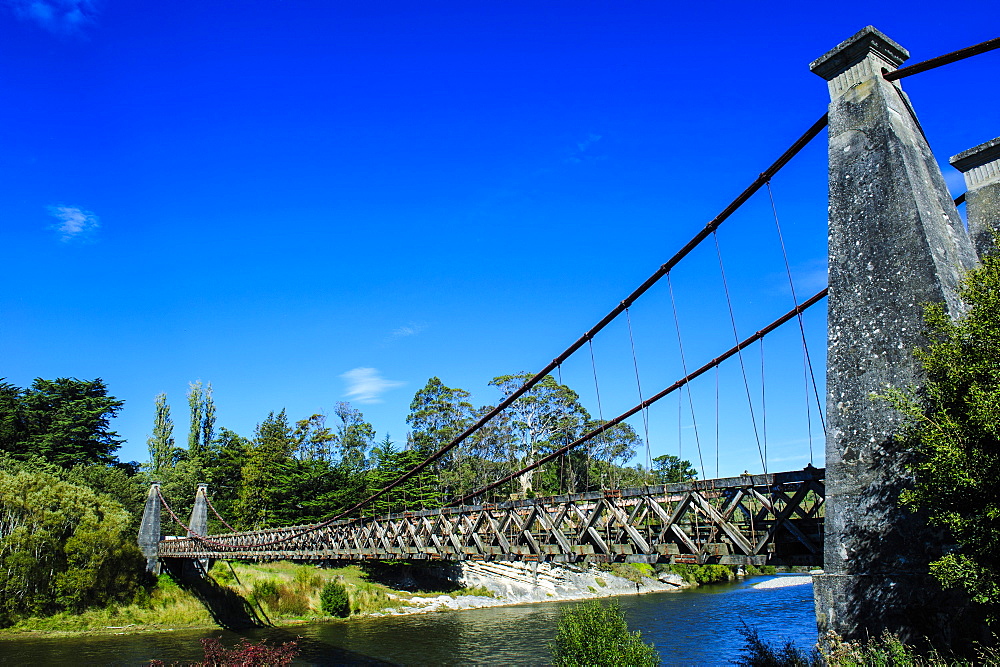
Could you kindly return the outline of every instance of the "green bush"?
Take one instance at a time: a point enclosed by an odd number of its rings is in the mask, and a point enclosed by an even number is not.
[[[727,566],[715,564],[698,565],[694,564],[671,564],[671,571],[683,577],[689,583],[697,585],[730,581],[735,577],[733,570]]]
[[[258,604],[265,605],[271,610],[277,610],[280,598],[277,581],[269,580],[261,580],[254,583],[251,594],[253,598]]]
[[[644,643],[639,632],[629,632],[623,612],[616,601],[606,605],[598,601],[591,601],[569,608],[561,614],[555,640],[550,646],[554,664],[558,667],[569,667],[601,665],[626,665],[640,667],[659,665],[659,657],[653,645]]]
[[[654,570],[653,566],[645,563],[622,563],[614,562],[612,563],[601,563],[596,566],[599,570],[608,572],[636,583],[642,582],[645,578],[653,576]]]
[[[323,612],[332,616],[343,617],[348,617],[351,612],[351,607],[350,600],[345,586],[339,582],[329,582],[324,587],[320,595],[321,608]]]

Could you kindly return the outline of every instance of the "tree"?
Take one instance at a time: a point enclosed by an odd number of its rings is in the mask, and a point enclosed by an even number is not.
[[[203,448],[209,447],[213,441],[214,437],[214,428],[216,420],[216,411],[213,396],[213,390],[211,382],[208,382],[203,392],[202,398],[201,443]]]
[[[616,601],[606,605],[596,600],[580,604],[561,613],[555,640],[551,645],[553,664],[559,667],[586,667],[598,665],[608,665],[638,667],[654,666],[659,664],[659,657],[653,645],[644,643],[639,632],[630,632],[624,614]]]
[[[958,293],[967,308],[966,315],[953,322],[941,304],[925,305],[925,320],[929,329],[929,345],[915,353],[927,377],[922,390],[890,390],[885,396],[907,420],[899,438],[908,456],[905,465],[913,476],[913,487],[901,493],[901,503],[912,510],[926,512],[930,524],[946,529],[956,542],[956,549],[931,563],[930,571],[945,587],[965,590],[994,631],[1000,623],[1000,256],[995,252],[984,257],[982,267],[966,274]]]
[[[26,425],[24,421],[24,406],[22,402],[22,390],[18,387],[4,381],[0,377],[0,451],[13,453],[18,451],[18,445],[26,436]]]
[[[188,451],[190,455],[195,456],[200,452],[202,445],[201,437],[202,433],[203,400],[202,393],[202,384],[200,380],[189,383],[189,389],[187,393],[187,397],[190,413],[190,422],[188,438]]]
[[[507,456],[511,465],[521,467],[533,463],[538,457],[569,443],[577,437],[590,416],[580,403],[578,394],[567,386],[560,384],[551,376],[545,376],[541,381],[520,397],[507,410],[507,423],[513,436],[509,441],[512,447]],[[492,379],[489,384],[498,388],[505,397],[511,395],[533,376],[529,373],[499,376]],[[527,494],[534,492],[535,470],[519,477],[522,493]],[[558,492],[557,488],[547,488],[542,492]],[[554,462],[549,466],[554,468],[558,465]]]
[[[201,455],[205,448],[209,447],[214,437],[214,427],[216,419],[212,386],[210,382],[203,386],[201,380],[189,383],[187,397],[190,414],[190,421],[188,439],[188,456],[197,457]]]
[[[412,428],[409,440],[411,447],[425,454],[436,450],[450,442],[469,425],[475,407],[466,400],[470,396],[469,392],[458,388],[449,388],[437,377],[431,377],[423,388],[417,391],[410,405],[410,413],[405,420]]]
[[[378,514],[425,508],[434,508],[440,506],[443,499],[436,473],[428,467],[416,474],[373,502],[372,509]],[[374,466],[367,474],[368,488],[365,496],[375,493],[420,463],[425,457],[415,449],[396,451],[388,436],[374,448]]]
[[[153,431],[151,436],[147,440],[150,459],[150,471],[156,481],[174,464],[175,452],[175,442],[173,436],[173,421],[170,415],[170,408],[166,401],[166,393],[159,393],[155,399],[155,411]]]
[[[366,454],[375,436],[375,431],[372,425],[364,420],[363,414],[346,402],[338,402],[335,407],[335,414],[340,421],[336,428],[335,442],[339,450],[340,460],[350,468],[360,470],[366,467]]]
[[[602,488],[607,484],[611,489],[619,486],[622,475],[619,466],[634,456],[642,440],[631,425],[624,422],[620,422],[591,439],[589,444],[590,448],[589,454],[603,465],[597,466],[597,477]],[[602,420],[593,420],[585,425],[584,430],[588,432],[600,427],[606,422]]]
[[[235,512],[236,519],[244,529],[267,527],[273,523],[278,499],[276,484],[280,468],[291,456],[295,448],[295,440],[286,414],[284,409],[276,415],[272,411],[256,429],[255,434],[248,448],[246,461],[242,468],[242,483]]]
[[[695,479],[698,475],[698,471],[692,467],[691,461],[686,460],[682,460],[678,457],[670,454],[667,454],[652,458],[652,471],[654,483],[661,484],[677,483]]]
[[[118,414],[124,402],[108,395],[106,386],[100,378],[88,381],[71,378],[60,378],[51,381],[37,378],[29,389],[23,392],[20,399],[24,427],[20,440],[16,446],[16,454],[36,454],[64,468],[69,468],[78,464],[113,464],[116,460],[114,454],[122,443],[116,432],[110,430],[110,419]]]
[[[128,515],[117,503],[97,495],[88,488],[64,482],[52,475],[39,472],[0,472],[0,567],[5,575],[0,578],[0,625],[8,625],[23,617],[48,615],[61,611],[78,612],[89,606],[132,601],[142,583],[144,557],[136,546]]]
[[[326,414],[313,414],[309,418],[297,421],[294,432],[295,446],[295,454],[299,460],[320,460],[329,462],[332,458],[331,443],[335,440],[335,436],[326,425]]]

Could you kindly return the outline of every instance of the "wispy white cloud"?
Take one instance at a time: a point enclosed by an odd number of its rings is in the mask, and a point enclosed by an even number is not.
[[[76,239],[85,239],[91,237],[100,226],[99,219],[95,214],[78,207],[66,206],[48,206],[48,211],[58,222],[51,226],[61,234],[61,241],[66,242]]]
[[[347,389],[344,396],[350,400],[358,403],[369,404],[382,402],[381,395],[389,390],[405,385],[405,382],[384,379],[376,368],[358,367],[339,375],[346,381]]]
[[[391,342],[398,339],[417,335],[426,329],[427,325],[423,323],[410,322],[410,323],[393,330],[386,339],[386,342]]]
[[[577,142],[571,153],[563,162],[573,164],[580,164],[584,162],[604,160],[607,156],[595,155],[589,149],[602,139],[602,135],[594,133],[589,133],[586,138]]]
[[[67,34],[78,33],[93,22],[96,14],[96,7],[93,0],[0,0],[2,4],[10,8],[19,19],[34,23],[51,32],[59,34]]]

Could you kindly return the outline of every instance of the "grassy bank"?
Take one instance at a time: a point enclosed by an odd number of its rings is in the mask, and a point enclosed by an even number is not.
[[[210,573],[216,584],[234,592],[247,601],[258,617],[266,623],[278,626],[330,619],[321,609],[319,598],[323,587],[330,581],[341,581],[349,592],[352,614],[363,614],[388,608],[418,606],[419,598],[443,595],[489,595],[484,589],[424,590],[413,592],[395,590],[374,581],[357,565],[340,568],[320,568],[288,562],[260,563],[216,562]],[[134,603],[87,610],[77,614],[64,613],[42,618],[29,618],[0,631],[0,637],[33,634],[51,636],[63,634],[116,634],[218,626],[204,606],[195,596],[182,588],[167,575],[161,575],[153,589]]]

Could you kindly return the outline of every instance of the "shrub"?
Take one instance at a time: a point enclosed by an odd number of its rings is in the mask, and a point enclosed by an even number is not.
[[[280,596],[277,582],[273,580],[269,579],[267,580],[261,580],[254,583],[251,594],[254,600],[259,604],[265,605],[271,610],[276,610],[278,607]]]
[[[591,601],[568,609],[561,614],[555,640],[550,646],[554,664],[558,667],[569,667],[599,665],[626,665],[640,667],[659,665],[659,657],[653,646],[642,641],[640,632],[629,632],[623,612],[616,601],[606,605],[598,601]]]
[[[296,641],[289,641],[276,646],[267,646],[267,640],[263,640],[259,643],[254,643],[245,638],[241,639],[240,643],[232,649],[226,649],[219,638],[205,638],[201,640],[204,652],[204,658],[202,662],[193,664],[200,666],[210,667],[231,665],[235,666],[266,665],[276,667],[282,667],[291,664],[299,652]],[[150,665],[156,667],[163,667],[165,663],[159,660],[151,660]]]
[[[296,570],[293,576],[293,583],[299,588],[303,590],[309,590],[318,588],[323,585],[323,578],[321,574],[310,567],[302,567]]]
[[[351,606],[349,597],[345,586],[339,582],[329,582],[324,587],[321,593],[320,599],[322,611],[332,616],[343,617],[349,616],[351,612]]]
[[[642,582],[644,578],[653,576],[654,569],[651,565],[644,563],[601,563],[597,565],[597,568],[602,571],[608,572],[636,583]]]
[[[742,626],[739,630],[745,641],[740,657],[735,664],[744,667],[818,667],[824,663],[815,649],[811,654],[807,654],[796,646],[789,639],[780,649],[776,649],[771,645],[760,638],[757,629],[749,626],[741,620]]]
[[[278,599],[277,610],[280,614],[288,616],[303,616],[309,613],[310,607],[308,593],[296,586],[292,585],[280,585],[278,588]]]
[[[728,581],[732,580],[735,576],[732,569],[726,566],[714,564],[701,565],[689,564],[672,564],[671,571],[683,577],[689,583],[698,585]]]

